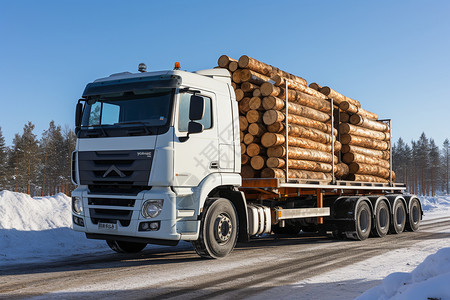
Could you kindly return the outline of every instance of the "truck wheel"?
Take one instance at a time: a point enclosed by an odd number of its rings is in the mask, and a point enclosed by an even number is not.
[[[146,243],[142,243],[128,242],[112,240],[107,240],[106,242],[111,249],[119,253],[137,253],[144,249],[147,245]]]
[[[393,217],[390,228],[390,232],[394,234],[398,234],[404,231],[406,223],[406,211],[404,203],[401,201],[397,201],[394,206],[393,211]]]
[[[356,238],[359,240],[364,240],[368,238],[370,234],[371,228],[371,210],[369,206],[366,201],[362,201],[358,203],[356,210],[356,218],[355,222],[356,230]]]
[[[408,221],[406,222],[406,226],[407,230],[412,231],[416,231],[419,229],[420,221],[421,210],[419,200],[416,198],[412,198],[411,201],[410,207],[410,211],[407,217]]]
[[[389,210],[387,205],[385,201],[380,201],[377,206],[375,213],[375,215],[373,227],[372,232],[374,236],[382,237],[386,236],[389,230],[390,223]]]
[[[215,199],[210,199],[202,218],[199,239],[193,242],[192,243],[198,255],[205,258],[221,258],[227,256],[234,248],[237,241],[238,234],[238,225],[237,214],[233,204],[229,200],[222,198]]]

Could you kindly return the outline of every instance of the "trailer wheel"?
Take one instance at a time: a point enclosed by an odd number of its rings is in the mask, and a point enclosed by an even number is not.
[[[128,242],[112,240],[107,240],[106,242],[111,249],[119,253],[137,253],[144,249],[147,245],[146,243],[142,243]]]
[[[398,234],[404,231],[406,223],[406,209],[404,204],[403,201],[397,201],[394,205],[393,209],[393,213],[392,215],[393,217],[389,231],[394,234]]]
[[[237,214],[233,204],[229,200],[222,198],[218,198],[214,199],[209,199],[209,200],[205,208],[206,210],[203,214],[202,223],[201,221],[199,240],[192,242],[195,250],[199,256],[206,258],[221,258],[227,256],[234,248],[237,241],[238,234],[238,225]]]
[[[406,222],[406,226],[407,230],[412,231],[417,231],[419,228],[421,217],[420,218],[421,212],[421,210],[419,200],[416,198],[412,198],[410,204],[410,209],[409,213],[407,217],[408,221]]]
[[[389,210],[389,209],[385,201],[380,201],[377,206],[375,213],[374,224],[373,223],[372,234],[375,236],[382,237],[386,236],[389,230],[390,223]]]
[[[370,234],[371,230],[371,210],[369,206],[366,201],[362,201],[360,202],[359,202],[356,208],[356,217],[355,221],[356,231],[356,238],[359,240],[364,240],[368,238]]]

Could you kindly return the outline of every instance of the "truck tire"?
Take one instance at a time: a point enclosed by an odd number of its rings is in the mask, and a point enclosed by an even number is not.
[[[391,225],[389,231],[394,234],[398,234],[404,231],[406,223],[406,209],[403,201],[398,200],[400,201],[396,201],[393,208]]]
[[[374,222],[372,230],[373,235],[378,237],[382,237],[386,236],[389,231],[390,223],[390,215],[388,206],[385,201],[380,201],[377,206],[375,211]]]
[[[107,240],[106,242],[111,249],[119,253],[137,253],[143,250],[147,245],[146,243],[142,243],[128,242],[112,240]]]
[[[356,228],[356,239],[359,240],[364,240],[368,238],[370,234],[371,230],[371,223],[372,219],[371,215],[371,210],[368,204],[364,201],[360,201],[357,205],[356,210],[355,226]]]
[[[236,244],[238,236],[238,222],[236,210],[233,204],[228,199],[222,198],[212,198],[207,200],[200,227],[199,240],[192,242],[195,250],[199,256],[206,258],[221,258],[227,256],[234,248]]]
[[[410,210],[408,216],[407,215],[406,229],[413,232],[418,230],[419,228],[421,217],[421,209],[419,201],[417,198],[414,198],[410,200]]]

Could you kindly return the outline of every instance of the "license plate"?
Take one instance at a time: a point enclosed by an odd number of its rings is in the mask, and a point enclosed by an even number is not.
[[[99,222],[98,225],[98,229],[100,230],[113,231],[117,230],[117,224],[115,223],[103,223]]]

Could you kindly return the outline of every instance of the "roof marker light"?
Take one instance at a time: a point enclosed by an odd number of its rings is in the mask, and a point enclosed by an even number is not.
[[[146,64],[144,63],[140,63],[138,66],[138,71],[142,73],[145,72],[146,72],[147,68]]]
[[[175,62],[174,70],[180,70],[181,66],[180,62]]]

